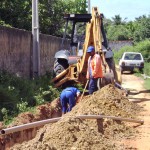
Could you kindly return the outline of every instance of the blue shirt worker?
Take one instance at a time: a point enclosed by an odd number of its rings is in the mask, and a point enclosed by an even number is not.
[[[60,96],[60,100],[62,108],[62,114],[66,114],[64,113],[71,111],[73,107],[74,107],[80,96],[80,90],[76,89],[78,88],[73,87],[69,87],[65,89],[61,92]]]

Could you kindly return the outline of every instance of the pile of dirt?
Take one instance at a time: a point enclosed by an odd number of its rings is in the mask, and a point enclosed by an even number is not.
[[[33,122],[42,120],[56,117],[61,116],[61,107],[59,103],[58,104],[58,99],[53,100],[51,103],[48,103],[41,105],[37,107],[36,108],[33,113],[29,112],[22,113],[17,116],[14,120],[8,127],[11,127],[20,125]]]
[[[17,126],[24,124],[25,124],[37,121],[53,118],[60,117],[62,113],[61,110],[61,106],[59,102],[59,100],[58,98],[54,100],[50,103],[47,103],[39,106],[35,108],[34,112],[27,112],[19,114],[13,121],[13,122],[6,127],[1,121],[0,123],[0,129],[2,129]],[[34,129],[29,129],[22,131],[20,131],[12,133],[5,135],[1,135],[0,138],[0,148],[1,150],[8,149],[18,142],[19,143],[23,142],[24,141],[30,140],[34,138],[37,132],[37,130],[41,127],[38,127]]]
[[[100,90],[96,92],[91,96],[92,95],[89,95],[85,97],[84,98],[81,103],[80,103],[73,109],[71,113],[75,115],[83,114],[101,114],[119,116],[132,118],[136,118],[136,113],[138,113],[141,108],[140,107],[140,106],[134,103],[130,102],[129,101],[123,94],[122,90],[119,89],[115,87],[111,84],[108,85],[104,87]]]
[[[129,136],[135,132],[133,129],[125,125],[124,122],[116,121],[108,119],[101,119],[95,120],[97,119],[82,120],[75,117],[82,114],[86,115],[91,114],[93,115],[100,114],[112,116],[118,116],[132,118],[136,118],[137,109],[139,111],[140,107],[138,105],[128,101],[127,98],[122,95],[122,91],[116,88],[112,85],[107,85],[99,91],[95,92],[93,95],[87,96],[74,107],[72,111],[63,116],[61,120],[56,123],[52,124],[45,125],[42,129],[40,129],[37,135],[33,140],[19,144],[18,144],[11,148],[11,150],[34,150],[32,149],[41,150],[49,149],[54,150],[58,149],[61,150],[91,150],[95,150],[99,149],[100,150],[105,149],[110,150],[118,148],[115,141],[120,141],[120,139]]]

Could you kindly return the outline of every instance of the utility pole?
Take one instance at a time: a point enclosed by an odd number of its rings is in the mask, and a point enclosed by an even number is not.
[[[90,7],[91,9],[90,0],[88,0],[88,11],[89,15],[91,12]]]
[[[39,23],[38,8],[38,0],[32,0],[32,30],[33,46],[33,53],[32,57],[33,71],[33,77],[37,77],[40,76],[40,56],[39,41]]]

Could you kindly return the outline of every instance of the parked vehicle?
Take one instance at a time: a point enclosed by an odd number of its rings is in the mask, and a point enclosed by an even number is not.
[[[134,68],[138,68],[139,70],[139,71],[143,72],[144,64],[144,60],[142,54],[138,52],[124,52],[120,60],[119,61],[119,66],[121,70],[121,73],[123,73],[123,71],[131,71],[133,74]]]

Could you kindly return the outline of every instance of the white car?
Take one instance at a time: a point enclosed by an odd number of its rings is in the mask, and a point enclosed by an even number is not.
[[[143,72],[144,64],[144,60],[142,54],[137,52],[124,52],[120,60],[119,61],[119,66],[121,70],[121,73],[123,73],[123,71],[131,71],[133,73],[134,68],[138,68],[141,72]]]

